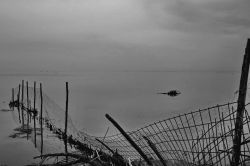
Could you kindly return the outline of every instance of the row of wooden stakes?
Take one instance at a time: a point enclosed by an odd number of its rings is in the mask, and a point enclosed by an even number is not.
[[[65,154],[68,154],[68,144],[72,148],[79,151],[84,157],[91,158],[95,158],[97,155],[101,161],[105,163],[112,163],[118,166],[118,165],[123,166],[127,165],[127,161],[116,151],[111,151],[112,155],[109,154],[100,150],[95,150],[90,147],[92,146],[85,143],[83,143],[71,135],[67,135],[68,112],[68,83],[66,82],[66,100],[65,123],[65,130],[56,127],[48,118],[43,117],[43,103],[42,86],[40,83],[40,94],[41,104],[39,118],[38,115],[38,111],[36,107],[35,109],[36,103],[36,82],[34,82],[34,104],[32,109],[28,95],[29,94],[28,89],[28,82],[26,82],[27,88],[27,103],[25,107],[24,100],[24,81],[22,81],[22,87],[20,84],[18,87],[17,99],[15,101],[14,88],[12,90],[12,98],[8,106],[14,111],[16,107],[19,115],[19,121],[22,125],[22,129],[26,126],[28,131],[30,129],[29,124],[33,117],[34,127],[34,142],[36,148],[37,144],[36,134],[37,136],[36,127],[36,120],[38,120],[40,125],[41,137],[41,156],[39,157],[48,156],[45,154],[43,154],[43,128],[44,124],[47,129],[55,134],[58,138],[64,142],[65,148]],[[20,89],[22,89],[22,96],[20,100]],[[29,132],[27,132],[27,140],[29,137]],[[27,118],[27,122],[25,122],[25,114]],[[66,162],[68,162],[68,156],[66,156]],[[104,144],[103,142],[97,139],[100,143]]]

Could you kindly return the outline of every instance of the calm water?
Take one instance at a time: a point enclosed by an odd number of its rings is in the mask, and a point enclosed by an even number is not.
[[[69,102],[69,113],[78,129],[82,129],[90,134],[94,135],[103,136],[107,128],[110,127],[109,134],[114,134],[116,131],[110,123],[104,117],[105,113],[109,113],[113,117],[123,126],[125,130],[133,130],[152,122],[168,118],[177,114],[188,112],[201,108],[227,102],[232,101],[234,97],[234,93],[239,85],[239,73],[189,72],[89,72],[78,75],[56,76],[0,76],[1,85],[0,90],[1,94],[0,99],[1,104],[0,109],[6,109],[11,96],[11,88],[18,86],[22,79],[29,81],[31,85],[35,81],[43,83],[44,92],[63,108],[65,107],[65,81],[69,82],[70,95]],[[24,165],[32,162],[32,157],[39,154],[33,147],[32,143],[26,140],[16,140],[8,137],[17,125],[13,120],[10,112],[0,112],[0,164],[17,165]],[[165,92],[174,89],[181,91],[181,95],[174,97],[156,94],[159,92]],[[14,157],[16,160],[10,159]]]

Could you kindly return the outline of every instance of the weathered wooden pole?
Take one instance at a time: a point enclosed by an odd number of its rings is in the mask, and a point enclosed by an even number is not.
[[[29,115],[30,117],[29,112],[29,92],[28,88],[29,90],[28,81],[26,81],[26,85],[27,95],[26,97],[27,101],[27,139],[28,141],[29,133],[29,117],[30,119]]]
[[[29,98],[28,85],[28,81],[26,81],[26,101],[27,103],[26,108],[29,108]]]
[[[35,147],[37,147],[36,138],[36,114],[37,116],[36,111],[36,82],[34,82],[34,96],[33,111],[34,111],[33,116],[34,130],[34,137]]]
[[[109,127],[108,127],[102,140],[102,142],[104,142],[104,138],[105,139],[107,134],[109,130]],[[100,148],[100,152],[102,149],[102,145]]]
[[[100,143],[107,149],[114,155],[115,153],[112,149],[108,147],[105,143],[97,138],[95,139]]]
[[[67,134],[67,130],[68,116],[68,82],[66,82],[66,103],[65,116],[65,131],[64,132],[66,136]]]
[[[141,156],[146,162],[149,166],[152,166],[152,162],[150,161],[146,155],[140,148],[131,138],[122,128],[112,117],[107,114],[104,116],[116,127],[127,140],[131,145]]]
[[[11,99],[14,104],[15,99],[14,101],[14,88],[12,88],[12,99]]]
[[[248,39],[246,48],[242,67],[240,84],[239,91],[238,101],[236,118],[234,135],[233,142],[233,151],[232,155],[231,166],[238,166],[239,164],[241,152],[241,142],[243,130],[243,116],[245,108],[245,103],[247,90],[248,76],[249,72],[250,56],[250,39]]]
[[[12,102],[13,104],[12,109],[14,112],[14,100],[15,102],[14,95],[14,88],[12,88]]]
[[[19,83],[18,90],[18,97],[17,95],[18,101],[18,113],[19,119],[19,123],[21,123],[20,110],[20,85]]]
[[[150,147],[154,152],[160,160],[160,162],[161,162],[163,166],[167,166],[167,164],[166,164],[164,159],[161,154],[160,154],[158,150],[155,146],[151,141],[151,139],[150,141],[147,137],[143,136],[143,137],[147,142]]]
[[[68,92],[69,94],[68,86],[68,82],[66,82],[66,101],[65,116],[65,129],[64,133],[65,139],[64,137],[65,149],[65,153],[68,153],[67,146],[67,131],[68,117]],[[66,155],[66,162],[68,162],[68,158]]]
[[[43,114],[43,96],[42,89],[42,85],[40,82],[40,101],[41,99],[40,104],[41,104],[40,107],[40,124],[41,138],[41,156],[43,153],[43,120],[42,122]]]
[[[24,93],[24,80],[22,80],[22,92],[21,105],[22,119],[22,128],[24,128],[24,112],[23,107]]]
[[[19,105],[20,102],[20,84],[18,84],[18,88],[17,99]]]

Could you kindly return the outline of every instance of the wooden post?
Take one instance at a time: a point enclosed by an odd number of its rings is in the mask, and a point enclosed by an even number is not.
[[[28,141],[29,133],[29,111],[28,113],[29,109],[29,94],[28,87],[29,89],[28,82],[27,80],[26,82],[26,86],[27,94],[26,99],[27,97],[27,139]]]
[[[66,136],[67,134],[67,130],[68,116],[68,82],[66,82],[66,104],[65,117],[65,132],[64,132]]]
[[[18,86],[18,91],[17,96],[18,106],[20,102],[20,83]]]
[[[22,94],[21,105],[22,119],[22,128],[24,128],[24,112],[23,107],[24,93],[24,80],[22,80]]]
[[[14,112],[14,100],[15,102],[14,95],[14,88],[12,88],[12,102],[13,104],[12,109]]]
[[[43,115],[43,98],[42,89],[42,85],[40,82],[40,101],[41,99],[40,103],[41,101],[40,110],[40,123],[41,137],[41,156],[43,153],[43,123],[42,119]]]
[[[121,127],[112,117],[107,114],[104,116],[116,127],[127,140],[131,145],[131,146],[135,148],[135,149],[141,156],[146,162],[149,166],[152,166],[152,163],[145,154],[140,148],[131,138]]]
[[[17,95],[18,101],[18,113],[19,119],[19,123],[21,123],[20,110],[20,85],[19,83],[18,90],[18,97]]]
[[[104,138],[105,139],[107,134],[109,130],[109,127],[108,127],[104,136],[102,140],[102,142],[104,142]],[[100,148],[100,152],[102,149],[102,145]]]
[[[14,104],[14,88],[12,88],[12,99],[11,99]]]
[[[248,39],[246,48],[242,67],[240,84],[239,91],[238,101],[236,118],[234,139],[233,140],[233,148],[232,161],[231,166],[238,166],[239,164],[241,152],[241,141],[243,129],[243,116],[245,108],[245,103],[247,88],[248,78],[250,59],[250,39]]]
[[[34,135],[35,149],[37,147],[36,138],[36,111],[35,113],[36,109],[36,82],[34,82],[34,98],[33,109],[34,113],[33,116],[34,130]]]
[[[64,137],[65,149],[65,153],[68,153],[67,146],[67,130],[68,116],[68,92],[69,94],[68,90],[69,92],[68,87],[68,82],[66,82],[66,103],[65,118],[65,129],[64,133],[65,139]],[[66,155],[66,162],[68,162],[68,158]]]
[[[151,139],[150,141],[147,137],[143,136],[143,137],[147,142],[148,144],[157,156],[160,160],[160,162],[161,162],[163,166],[167,166],[164,159],[161,154],[160,154],[155,146],[151,141]]]
[[[108,147],[105,143],[97,138],[95,139],[99,142],[107,149],[114,155],[115,153],[112,149]]]

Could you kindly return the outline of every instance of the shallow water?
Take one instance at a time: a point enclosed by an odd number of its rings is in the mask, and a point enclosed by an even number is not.
[[[79,74],[58,76],[0,76],[1,84],[0,90],[1,94],[0,99],[1,105],[0,109],[6,109],[11,96],[11,88],[18,86],[22,79],[27,81],[31,84],[35,81],[43,83],[43,91],[64,109],[65,105],[65,81],[69,81],[69,114],[77,127],[93,135],[103,136],[107,128],[110,127],[109,134],[113,134],[117,132],[111,124],[104,117],[105,113],[109,113],[113,117],[123,126],[125,130],[133,130],[152,122],[168,118],[175,115],[222,103],[228,102],[234,100],[234,93],[239,85],[239,73],[221,72],[222,73],[208,72],[88,72]],[[15,165],[18,160],[18,165],[28,164],[32,162],[32,157],[39,154],[34,148],[31,142],[24,140],[7,138],[17,125],[13,120],[10,112],[0,112],[1,131],[0,136],[1,141],[0,146],[0,164]],[[156,94],[159,92],[166,92],[175,88],[181,92],[180,96],[174,97]],[[14,162],[12,158],[16,159]]]

